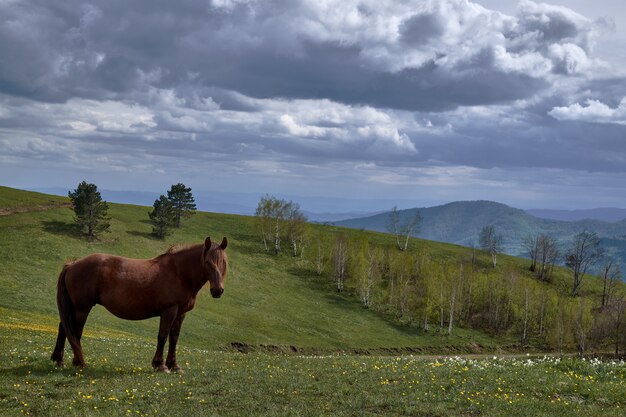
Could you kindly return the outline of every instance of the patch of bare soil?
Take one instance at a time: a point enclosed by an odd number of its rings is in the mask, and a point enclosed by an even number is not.
[[[415,347],[363,348],[343,349],[303,347],[298,347],[291,345],[281,345],[263,344],[255,345],[242,342],[232,342],[222,349],[229,352],[249,353],[255,352],[288,355],[293,354],[309,356],[322,355],[348,355],[399,356],[408,355],[434,359],[449,356],[480,357],[484,357],[495,354],[507,356],[522,356],[529,353],[535,355],[541,353],[535,350],[515,345],[503,346],[497,349],[487,348],[477,344],[470,344],[463,346],[435,346]]]

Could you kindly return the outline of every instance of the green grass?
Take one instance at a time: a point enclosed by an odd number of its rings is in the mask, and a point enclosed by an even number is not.
[[[318,351],[361,348],[368,349],[412,346],[426,349],[457,348],[477,343],[494,350],[504,342],[476,331],[462,330],[450,336],[423,333],[419,329],[397,325],[376,313],[362,308],[355,298],[332,291],[332,284],[312,275],[304,260],[296,260],[288,255],[274,256],[263,252],[261,243],[253,231],[251,217],[208,213],[197,213],[164,241],[151,238],[147,216],[148,208],[126,205],[110,204],[111,231],[102,235],[100,241],[90,242],[77,234],[72,223],[73,212],[66,208],[16,214],[0,217],[0,288],[3,294],[0,300],[0,314],[3,319],[10,315],[13,321],[25,325],[57,326],[56,283],[59,271],[67,259],[78,258],[94,252],[102,252],[140,258],[149,258],[164,252],[173,243],[200,243],[207,235],[219,240],[223,235],[229,238],[230,271],[224,297],[215,301],[205,289],[201,291],[195,308],[187,317],[182,329],[180,343],[185,346],[224,351],[233,342],[255,345],[283,345]],[[156,339],[158,319],[134,322],[117,319],[100,306],[95,306],[86,325],[86,332],[109,331],[122,332],[145,341]]]
[[[146,207],[111,204],[111,231],[92,243],[75,234],[71,209],[59,208],[0,216],[0,410],[0,415],[172,415],[266,416],[369,415],[462,416],[588,415],[619,416],[626,397],[625,364],[612,366],[572,360],[543,362],[525,367],[520,361],[478,360],[470,362],[437,361],[412,357],[340,355],[336,352],[369,351],[373,353],[409,347],[429,353],[462,352],[479,343],[486,351],[495,351],[512,342],[507,336],[493,337],[477,331],[456,328],[451,336],[399,325],[392,320],[361,307],[356,298],[332,291],[332,284],[315,277],[303,260],[265,254],[253,231],[251,217],[206,213],[196,214],[164,241],[151,238]],[[171,243],[200,243],[207,236],[229,238],[230,271],[224,297],[216,301],[203,289],[194,310],[187,315],[179,342],[178,358],[185,374],[158,374],[149,367],[155,348],[158,319],[134,322],[119,320],[97,305],[87,323],[83,345],[88,369],[56,368],[49,359],[55,340],[58,321],[55,297],[57,276],[64,261],[98,251],[145,259],[163,253]],[[442,258],[468,256],[467,248],[417,240],[412,245]],[[36,206],[49,197],[2,188],[0,192],[0,208],[14,197],[24,206]],[[525,261],[502,256],[502,267],[523,270]],[[247,355],[234,352],[232,341],[251,346],[256,351]],[[389,243],[386,234],[367,233],[373,243]],[[557,271],[557,285],[566,285],[566,273]],[[267,353],[290,351],[292,346],[305,355]],[[584,291],[596,291],[597,282],[591,280]],[[353,237],[363,232],[352,230],[344,232]]]
[[[10,210],[17,207],[22,208],[53,206],[70,203],[68,198],[34,192],[19,190],[7,187],[0,186],[0,209]]]
[[[622,362],[600,362],[571,359],[501,358],[445,358],[360,356],[346,355],[309,356],[228,353],[184,347],[179,351],[179,363],[185,368],[182,374],[157,374],[144,362],[152,353],[153,345],[133,338],[111,335],[86,338],[86,350],[92,359],[91,366],[83,370],[72,368],[58,369],[49,364],[50,333],[21,329],[2,335],[7,348],[0,351],[0,415],[101,416],[121,415],[144,416],[402,416],[556,416],[573,415],[596,416],[622,416],[626,401],[626,365]]]

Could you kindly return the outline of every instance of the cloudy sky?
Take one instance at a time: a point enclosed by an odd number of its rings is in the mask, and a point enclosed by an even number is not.
[[[420,206],[457,200],[493,199],[522,208],[582,208],[626,205],[626,7],[623,0],[556,0],[552,3],[497,0],[180,0],[111,0],[90,2],[67,0],[0,0],[0,184],[21,187],[73,187],[83,178],[105,189],[163,192],[179,180],[197,190],[408,201]]]

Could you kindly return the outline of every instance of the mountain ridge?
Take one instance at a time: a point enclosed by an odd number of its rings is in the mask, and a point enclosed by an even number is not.
[[[503,245],[505,253],[517,256],[524,256],[523,241],[526,236],[539,233],[545,233],[557,239],[563,250],[575,235],[583,231],[595,232],[601,239],[601,243],[608,255],[617,259],[624,269],[626,265],[626,219],[610,223],[602,220],[590,219],[568,221],[545,219],[533,216],[526,211],[500,203],[486,200],[453,202],[438,206],[399,210],[400,218],[403,219],[414,216],[417,210],[422,217],[421,227],[414,237],[468,246],[478,245],[478,237],[482,228],[488,225],[493,225],[499,233],[503,235]],[[334,225],[382,232],[387,231],[389,212],[371,216],[335,222]]]
[[[600,208],[584,209],[527,209],[526,212],[536,217],[547,219],[566,221],[593,220],[599,220],[611,223],[619,222],[626,219],[626,209],[613,207],[598,207]]]

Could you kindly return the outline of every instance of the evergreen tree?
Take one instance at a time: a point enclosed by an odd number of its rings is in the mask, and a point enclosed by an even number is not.
[[[98,234],[107,230],[110,225],[108,216],[107,218],[108,204],[102,198],[95,184],[88,184],[83,180],[74,191],[67,193],[70,199],[75,213],[75,222],[80,228],[90,239],[95,238]]]
[[[161,195],[159,199],[155,200],[152,211],[148,213],[151,222],[153,226],[152,234],[159,238],[164,238],[169,233],[169,229],[175,224],[176,218],[174,208],[172,203],[165,195]]]
[[[181,217],[188,217],[195,213],[196,207],[194,199],[190,189],[180,182],[179,184],[172,185],[170,190],[167,193],[167,198],[171,203],[174,211],[175,219],[174,225],[178,228],[180,228]]]

